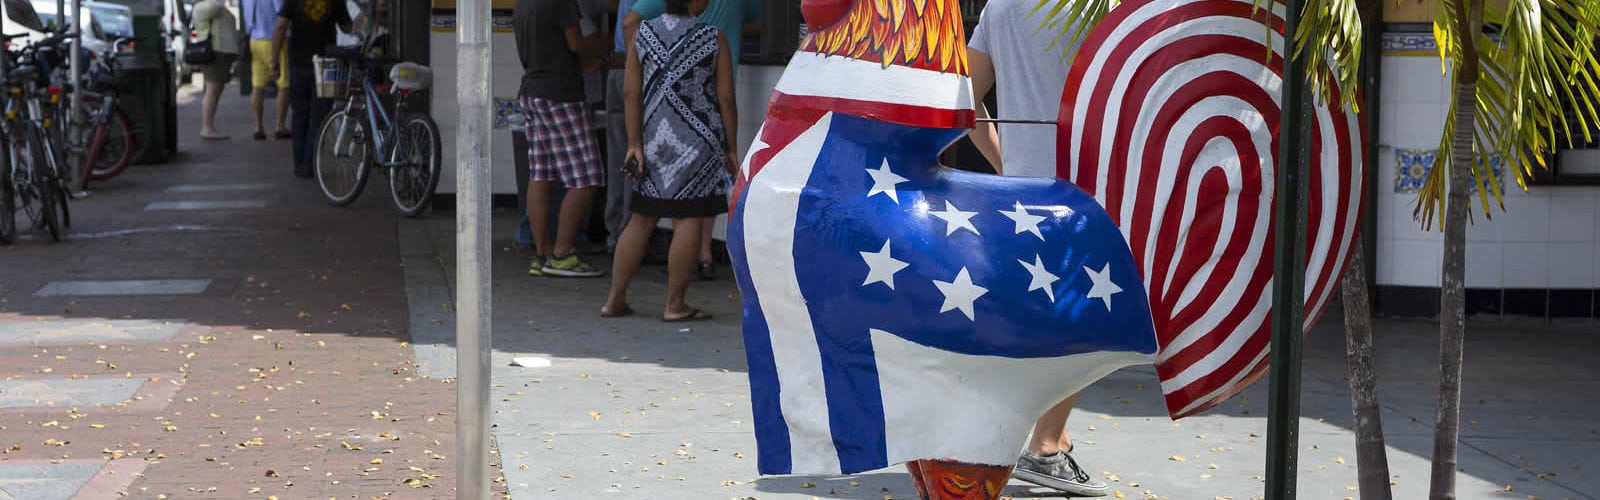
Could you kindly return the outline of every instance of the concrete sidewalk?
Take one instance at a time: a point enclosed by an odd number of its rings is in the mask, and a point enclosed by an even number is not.
[[[494,437],[503,452],[509,489],[516,499],[579,498],[707,499],[712,498],[916,498],[902,467],[846,478],[757,476],[737,301],[731,281],[693,285],[690,302],[717,315],[711,322],[671,325],[657,321],[665,285],[655,266],[642,269],[631,302],[641,315],[617,320],[597,317],[609,281],[526,277],[527,256],[513,249],[510,237],[517,214],[504,210],[495,214],[493,379]],[[1598,325],[1472,325],[1464,385],[1458,499],[1596,499],[1600,477],[1592,456],[1600,447],[1600,403],[1592,394],[1600,387]],[[1069,423],[1079,462],[1128,498],[1255,498],[1263,489],[1266,402],[1264,381],[1223,407],[1174,424],[1166,416],[1153,368],[1137,367],[1118,372],[1088,389]],[[1378,321],[1380,385],[1396,499],[1424,498],[1427,490],[1437,358],[1436,327],[1424,322]],[[1336,308],[1308,338],[1305,356],[1299,488],[1302,498],[1355,498],[1356,470],[1340,317]],[[446,213],[420,221],[402,221],[400,235],[417,357],[426,375],[453,376],[454,222]],[[1019,497],[1051,497],[1048,491],[1015,481],[1007,493]],[[544,357],[553,363],[544,369],[511,366],[512,358]]]
[[[394,220],[382,183],[370,183],[365,197],[347,209],[327,206],[314,182],[292,177],[288,141],[252,141],[248,101],[228,88],[217,119],[231,141],[200,141],[196,87],[187,87],[179,102],[181,156],[166,165],[135,165],[116,179],[94,185],[92,197],[73,203],[73,225],[65,241],[54,245],[37,236],[0,250],[0,500],[207,498],[211,499],[438,498],[454,495],[454,384],[417,375],[409,347],[406,295]]]

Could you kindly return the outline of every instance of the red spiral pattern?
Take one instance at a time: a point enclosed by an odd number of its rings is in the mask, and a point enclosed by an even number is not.
[[[1257,10],[1250,0],[1127,0],[1116,7],[1090,33],[1072,65],[1063,97],[1058,131],[1058,174],[1097,198],[1123,230],[1145,279],[1160,347],[1156,364],[1170,414],[1177,419],[1218,405],[1260,378],[1267,369],[1273,254],[1272,215],[1283,59],[1283,5]],[[1308,168],[1307,269],[1304,312],[1308,329],[1326,306],[1349,255],[1361,209],[1364,131],[1354,111],[1317,106]]]

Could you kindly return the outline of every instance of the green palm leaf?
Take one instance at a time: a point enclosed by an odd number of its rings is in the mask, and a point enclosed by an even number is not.
[[[1434,26],[1443,68],[1461,67],[1465,57],[1476,57],[1478,70],[1475,102],[1479,111],[1475,123],[1474,164],[1470,166],[1484,215],[1492,216],[1490,197],[1504,210],[1499,176],[1488,166],[1489,152],[1501,159],[1505,172],[1525,191],[1536,170],[1548,168],[1546,159],[1576,136],[1591,141],[1591,132],[1600,126],[1600,65],[1597,61],[1594,41],[1600,34],[1600,3],[1589,0],[1509,0],[1504,8],[1488,4],[1481,20],[1468,20],[1470,25],[1497,28],[1498,38],[1475,32],[1478,54],[1469,54],[1457,27],[1459,13],[1454,1],[1439,1]],[[1454,130],[1453,123],[1447,120],[1438,151],[1414,212],[1424,227],[1435,227],[1436,214],[1444,209]],[[1452,101],[1449,116],[1464,103]]]

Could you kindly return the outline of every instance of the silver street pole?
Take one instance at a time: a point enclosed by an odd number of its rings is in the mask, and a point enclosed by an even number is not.
[[[457,5],[457,99],[459,122],[456,138],[457,200],[457,368],[458,499],[487,500],[490,494],[490,481],[488,437],[489,419],[488,411],[491,343],[490,232],[490,180],[491,74],[489,37],[492,23],[490,0],[458,0]]]
[[[82,14],[82,0],[72,0],[72,18],[78,33],[71,38],[70,47],[70,80],[73,90],[70,95],[69,110],[66,114],[66,130],[73,131],[80,122],[83,65],[82,56],[82,23],[79,19]],[[81,134],[72,133],[67,139],[69,151],[73,151],[83,146]],[[69,175],[88,175],[88,169],[84,168],[79,171],[70,172]],[[75,153],[67,156],[75,161],[83,161],[82,155]]]

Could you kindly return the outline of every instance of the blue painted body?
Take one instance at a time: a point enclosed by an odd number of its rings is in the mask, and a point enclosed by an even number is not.
[[[869,332],[880,329],[921,345],[961,354],[1013,358],[1039,358],[1108,351],[1154,354],[1157,346],[1143,280],[1120,231],[1094,199],[1071,184],[1053,179],[1031,179],[967,173],[939,166],[936,155],[967,130],[912,127],[836,113],[808,181],[801,189],[793,252],[798,280],[821,354],[831,427],[842,470],[847,473],[886,467],[884,424],[877,365]],[[789,439],[780,408],[777,370],[769,337],[773,332],[762,310],[762,301],[786,298],[757,296],[748,267],[763,265],[761,255],[746,255],[746,226],[767,223],[765,215],[745,213],[745,203],[761,186],[755,184],[736,201],[727,239],[745,304],[743,317],[762,474],[790,473]],[[947,297],[933,282],[952,282],[964,268],[974,284],[987,290],[973,302],[971,319],[961,310],[940,311]],[[882,282],[865,283],[870,270],[862,252],[879,252],[888,240],[892,257],[908,265],[893,275],[894,288]],[[871,171],[887,162],[892,172],[906,181],[896,184],[896,200],[884,193],[870,194],[875,184]],[[929,214],[952,205],[971,213],[972,228],[950,233],[946,221]],[[1089,270],[1106,272],[1120,289],[1109,300],[1088,296],[1093,285]],[[1036,262],[1058,279],[1048,292],[1030,288],[1035,275],[1018,261]],[[1037,237],[1000,212],[1014,212],[1019,202],[1029,215],[1042,216]],[[754,175],[797,166],[772,163]]]

